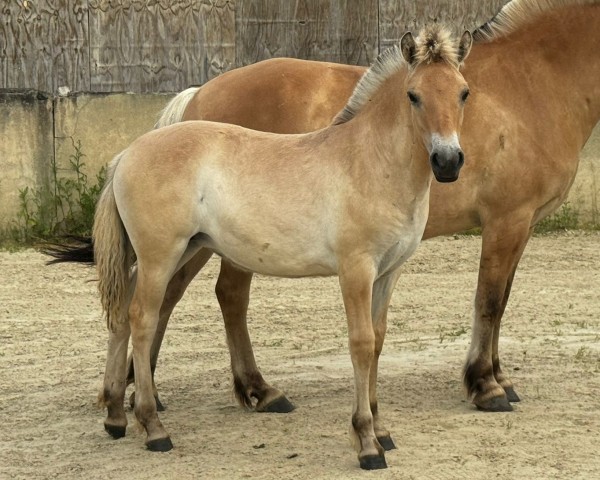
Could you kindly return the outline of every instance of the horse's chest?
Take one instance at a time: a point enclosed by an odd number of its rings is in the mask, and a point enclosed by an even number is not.
[[[415,251],[421,241],[427,220],[428,210],[427,205],[423,205],[422,208],[417,208],[414,213],[411,219],[397,234],[395,241],[384,253],[380,259],[378,271],[380,276],[384,275],[400,267]]]
[[[398,268],[414,253],[420,242],[422,235],[416,235],[412,233],[404,236],[396,243],[385,252],[380,261],[378,271],[380,276],[384,275]]]

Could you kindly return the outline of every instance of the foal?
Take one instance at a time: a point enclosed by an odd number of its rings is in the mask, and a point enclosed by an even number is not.
[[[440,182],[455,182],[465,160],[458,140],[468,88],[458,68],[470,51],[471,35],[467,31],[457,43],[441,27],[431,27],[414,40],[409,32],[402,38],[401,45],[383,54],[361,79],[348,103],[329,127],[313,133],[287,136],[253,131],[232,125],[206,122],[185,122],[151,132],[141,137],[113,160],[97,209],[94,227],[94,244],[101,299],[111,333],[102,399],[109,411],[104,427],[115,437],[123,436],[127,422],[123,408],[127,340],[131,332],[136,379],[135,415],[146,430],[149,450],[168,451],[173,446],[157,415],[152,386],[150,351],[167,285],[179,268],[200,252],[215,252],[240,268],[261,274],[290,277],[338,275],[347,317],[350,353],[354,370],[355,392],[351,431],[362,469],[386,468],[384,449],[395,446],[378,416],[376,388],[378,358],[384,341],[387,310],[400,265],[416,250],[427,221],[430,186],[433,176]],[[138,273],[133,278],[128,274],[136,256]]]

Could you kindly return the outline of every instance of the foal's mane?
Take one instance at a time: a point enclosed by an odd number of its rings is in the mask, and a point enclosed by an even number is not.
[[[542,13],[563,7],[572,6],[594,4],[600,4],[600,0],[512,0],[505,5],[493,18],[473,32],[473,37],[476,42],[489,41],[505,36],[515,31]]]
[[[337,125],[348,122],[358,113],[388,78],[408,66],[404,59],[399,45],[394,45],[380,54],[377,59],[363,75],[357,84],[352,95],[346,105],[335,117],[332,124]],[[435,62],[446,62],[458,68],[459,64],[457,42],[453,39],[449,30],[439,24],[434,24],[423,29],[415,40],[416,48],[414,59],[410,66],[412,70],[420,65]]]

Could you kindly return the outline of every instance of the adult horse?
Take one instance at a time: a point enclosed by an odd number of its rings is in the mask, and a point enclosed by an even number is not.
[[[501,320],[508,300],[517,266],[536,223],[557,209],[565,199],[576,174],[580,152],[600,117],[600,10],[599,1],[563,0],[512,0],[494,18],[474,33],[475,43],[463,73],[476,96],[465,111],[462,144],[469,158],[459,181],[450,185],[432,184],[430,212],[423,239],[482,227],[482,245],[471,344],[464,370],[464,382],[469,396],[479,409],[490,411],[512,410],[510,403],[520,401],[511,381],[501,369],[498,344]],[[156,126],[178,121],[208,119],[240,124],[250,128],[287,133],[309,131],[325,125],[341,106],[364,70],[360,67],[287,59],[273,59],[228,72],[199,88],[185,90],[168,105]],[[246,325],[251,275],[222,261],[216,292],[223,313],[231,357],[236,396],[243,405],[250,406],[255,398],[258,411],[288,411],[293,407],[281,392],[264,381],[256,365]],[[204,258],[194,258],[175,276],[167,291],[152,354],[154,368],[169,316],[190,281],[206,262]],[[129,382],[133,380],[133,366],[130,361]]]
[[[425,239],[481,226],[482,246],[475,302],[471,345],[464,370],[464,382],[471,400],[483,411],[507,410],[519,399],[508,376],[501,370],[498,344],[501,320],[508,300],[515,272],[534,225],[564,202],[576,174],[579,153],[600,117],[600,10],[599,1],[565,0],[513,0],[475,34],[475,42],[464,75],[477,95],[465,111],[462,144],[469,157],[460,180],[450,185],[432,184],[429,216],[424,235]],[[286,133],[309,131],[325,126],[343,106],[364,68],[290,59],[273,59],[223,74],[198,89],[188,89],[173,100],[159,121],[158,126],[182,120],[207,119],[240,124],[251,128]],[[246,325],[246,313],[252,274],[237,269],[224,260],[215,290],[223,313],[231,357],[235,391],[240,402],[261,411],[289,411],[292,407],[282,392],[265,382],[256,365]],[[199,255],[188,262],[173,278],[167,290],[152,351],[152,365],[154,369],[169,316],[191,281],[207,260]],[[55,250],[58,261],[93,261],[91,242],[82,246]],[[130,361],[128,380],[133,381],[133,365]]]
[[[131,334],[136,388],[135,415],[147,433],[146,447],[162,452],[172,448],[171,440],[158,418],[151,374],[150,353],[166,288],[174,273],[196,255],[208,258],[214,251],[239,268],[268,275],[292,277],[338,275],[348,323],[350,353],[354,371],[355,391],[351,430],[362,469],[386,468],[384,449],[395,447],[378,414],[376,390],[378,358],[384,341],[386,312],[401,264],[413,253],[422,237],[428,215],[429,191],[433,176],[440,182],[455,182],[465,159],[458,142],[468,88],[458,69],[471,48],[471,34],[467,31],[457,43],[438,25],[424,31],[415,42],[410,32],[402,38],[401,47],[387,50],[362,77],[348,103],[328,128],[301,135],[276,135],[213,122],[183,122],[153,131],[137,139],[111,162],[106,184],[97,206],[93,234],[101,300],[112,335],[101,399],[109,409],[105,427],[114,436],[123,436],[127,421],[123,407],[127,344]],[[129,273],[135,260],[136,275]]]

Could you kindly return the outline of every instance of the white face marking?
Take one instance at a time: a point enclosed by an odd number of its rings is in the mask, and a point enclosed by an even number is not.
[[[440,151],[447,150],[456,151],[461,149],[459,142],[457,133],[453,132],[451,135],[444,137],[437,133],[432,133],[430,139],[428,147],[428,153],[431,154],[433,150]]]

